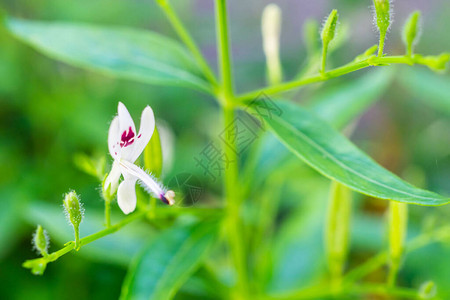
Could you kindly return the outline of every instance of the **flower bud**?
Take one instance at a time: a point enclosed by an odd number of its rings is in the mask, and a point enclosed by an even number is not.
[[[279,52],[281,20],[281,11],[279,7],[275,4],[271,4],[266,6],[263,12],[262,17],[262,27],[263,47],[266,58],[267,70],[267,74],[268,80],[270,84],[276,84],[282,81],[282,76],[281,65],[279,57]]]
[[[78,228],[83,218],[84,212],[83,206],[80,202],[78,195],[73,191],[68,192],[70,193],[65,194],[65,199],[64,197],[63,203],[66,215],[67,218],[74,228]]]
[[[435,297],[437,292],[437,289],[435,283],[432,281],[427,281],[422,284],[419,289],[419,299],[431,299]]]
[[[405,241],[407,232],[407,228],[408,210],[407,204],[391,201],[390,201],[388,213],[389,215],[388,225],[389,239],[389,252],[391,263],[396,265],[397,268],[400,263],[404,250],[405,246]]]
[[[47,232],[43,229],[41,225],[38,225],[38,226],[34,234],[32,239],[33,247],[43,256],[47,256],[48,254],[49,238]]]
[[[337,10],[333,10],[328,17],[323,25],[323,27],[321,33],[321,37],[324,45],[328,45],[334,39],[338,22],[338,15]]]
[[[339,278],[342,274],[348,249],[348,244],[350,228],[351,208],[351,190],[337,182],[333,181],[331,187],[329,202],[328,213],[325,231],[325,238],[327,258],[330,272],[334,279]]]
[[[375,18],[375,22],[380,33],[380,35],[385,36],[390,27],[391,23],[391,17],[392,11],[391,7],[392,5],[390,0],[373,0],[374,6]]]
[[[407,48],[407,55],[411,56],[413,52],[413,48],[416,44],[419,39],[420,35],[420,19],[421,15],[420,11],[414,11],[416,12],[412,13],[406,22],[403,29],[403,40]]]

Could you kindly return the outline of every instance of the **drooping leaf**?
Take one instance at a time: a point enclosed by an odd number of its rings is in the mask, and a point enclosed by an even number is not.
[[[276,103],[282,112],[280,116],[272,114],[260,114],[271,129],[287,148],[312,167],[327,177],[343,184],[358,192],[378,198],[393,200],[406,203],[432,206],[450,203],[450,199],[432,192],[414,187],[382,167],[360,150],[346,138],[326,123],[310,112],[292,103],[280,101]],[[252,108],[258,113],[257,107]]]
[[[174,227],[164,232],[152,241],[148,245],[130,268],[122,288],[121,299],[146,300],[150,299],[161,300],[172,299],[176,292],[195,270],[199,265],[216,239],[218,232],[218,223],[203,222],[187,226]]]
[[[181,46],[177,42],[153,32],[135,29],[125,28],[104,27],[91,25],[60,22],[49,22],[29,21],[12,18],[7,18],[6,26],[12,34],[22,41],[30,45],[39,51],[51,57],[73,65],[115,76],[151,84],[184,86],[210,92],[210,87],[201,74],[200,70],[190,54]]]

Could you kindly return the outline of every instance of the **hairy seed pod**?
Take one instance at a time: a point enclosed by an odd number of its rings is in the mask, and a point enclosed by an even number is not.
[[[385,35],[389,29],[391,25],[392,21],[392,8],[391,10],[392,5],[390,0],[373,0],[374,5],[375,19],[377,27],[381,35]]]
[[[49,238],[46,231],[41,225],[38,225],[38,226],[34,234],[32,239],[33,247],[43,256],[49,255],[48,254]]]
[[[403,33],[402,37],[407,49],[407,55],[411,56],[413,52],[413,48],[416,44],[420,37],[420,19],[421,15],[420,11],[415,11],[410,15],[403,28]]]
[[[321,38],[323,42],[324,45],[327,45],[334,39],[338,22],[338,14],[337,10],[333,10],[328,17],[323,25],[323,27],[321,33]]]
[[[67,218],[74,228],[78,228],[83,218],[84,212],[84,210],[78,196],[75,192],[76,191],[70,191],[69,193],[65,194],[65,196],[63,202],[64,207],[66,215]]]

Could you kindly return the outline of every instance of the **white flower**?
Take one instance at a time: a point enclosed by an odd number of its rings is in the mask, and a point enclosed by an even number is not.
[[[136,194],[135,187],[137,180],[155,197],[160,198],[165,204],[173,205],[175,193],[172,191],[167,191],[150,175],[134,164],[150,140],[155,128],[155,121],[152,109],[148,105],[142,112],[139,132],[137,135],[134,123],[128,111],[123,103],[119,102],[118,107],[118,116],[114,117],[109,129],[108,142],[109,151],[114,160],[111,171],[105,181],[104,186],[104,190],[109,190],[109,194],[113,195],[117,189],[117,197],[118,205],[125,214],[128,214],[135,210],[136,204]],[[120,175],[123,175],[124,180],[119,184]]]

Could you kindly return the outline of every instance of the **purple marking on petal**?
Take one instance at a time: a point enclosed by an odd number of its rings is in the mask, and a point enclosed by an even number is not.
[[[140,134],[136,137],[139,138],[141,137],[141,134]]]
[[[135,139],[135,134],[133,131],[131,125],[128,130],[123,132],[121,137],[120,146],[121,148],[126,147],[132,144],[134,144],[133,143]]]
[[[161,201],[166,204],[169,205],[170,205],[170,203],[166,197],[162,194],[160,196]]]

